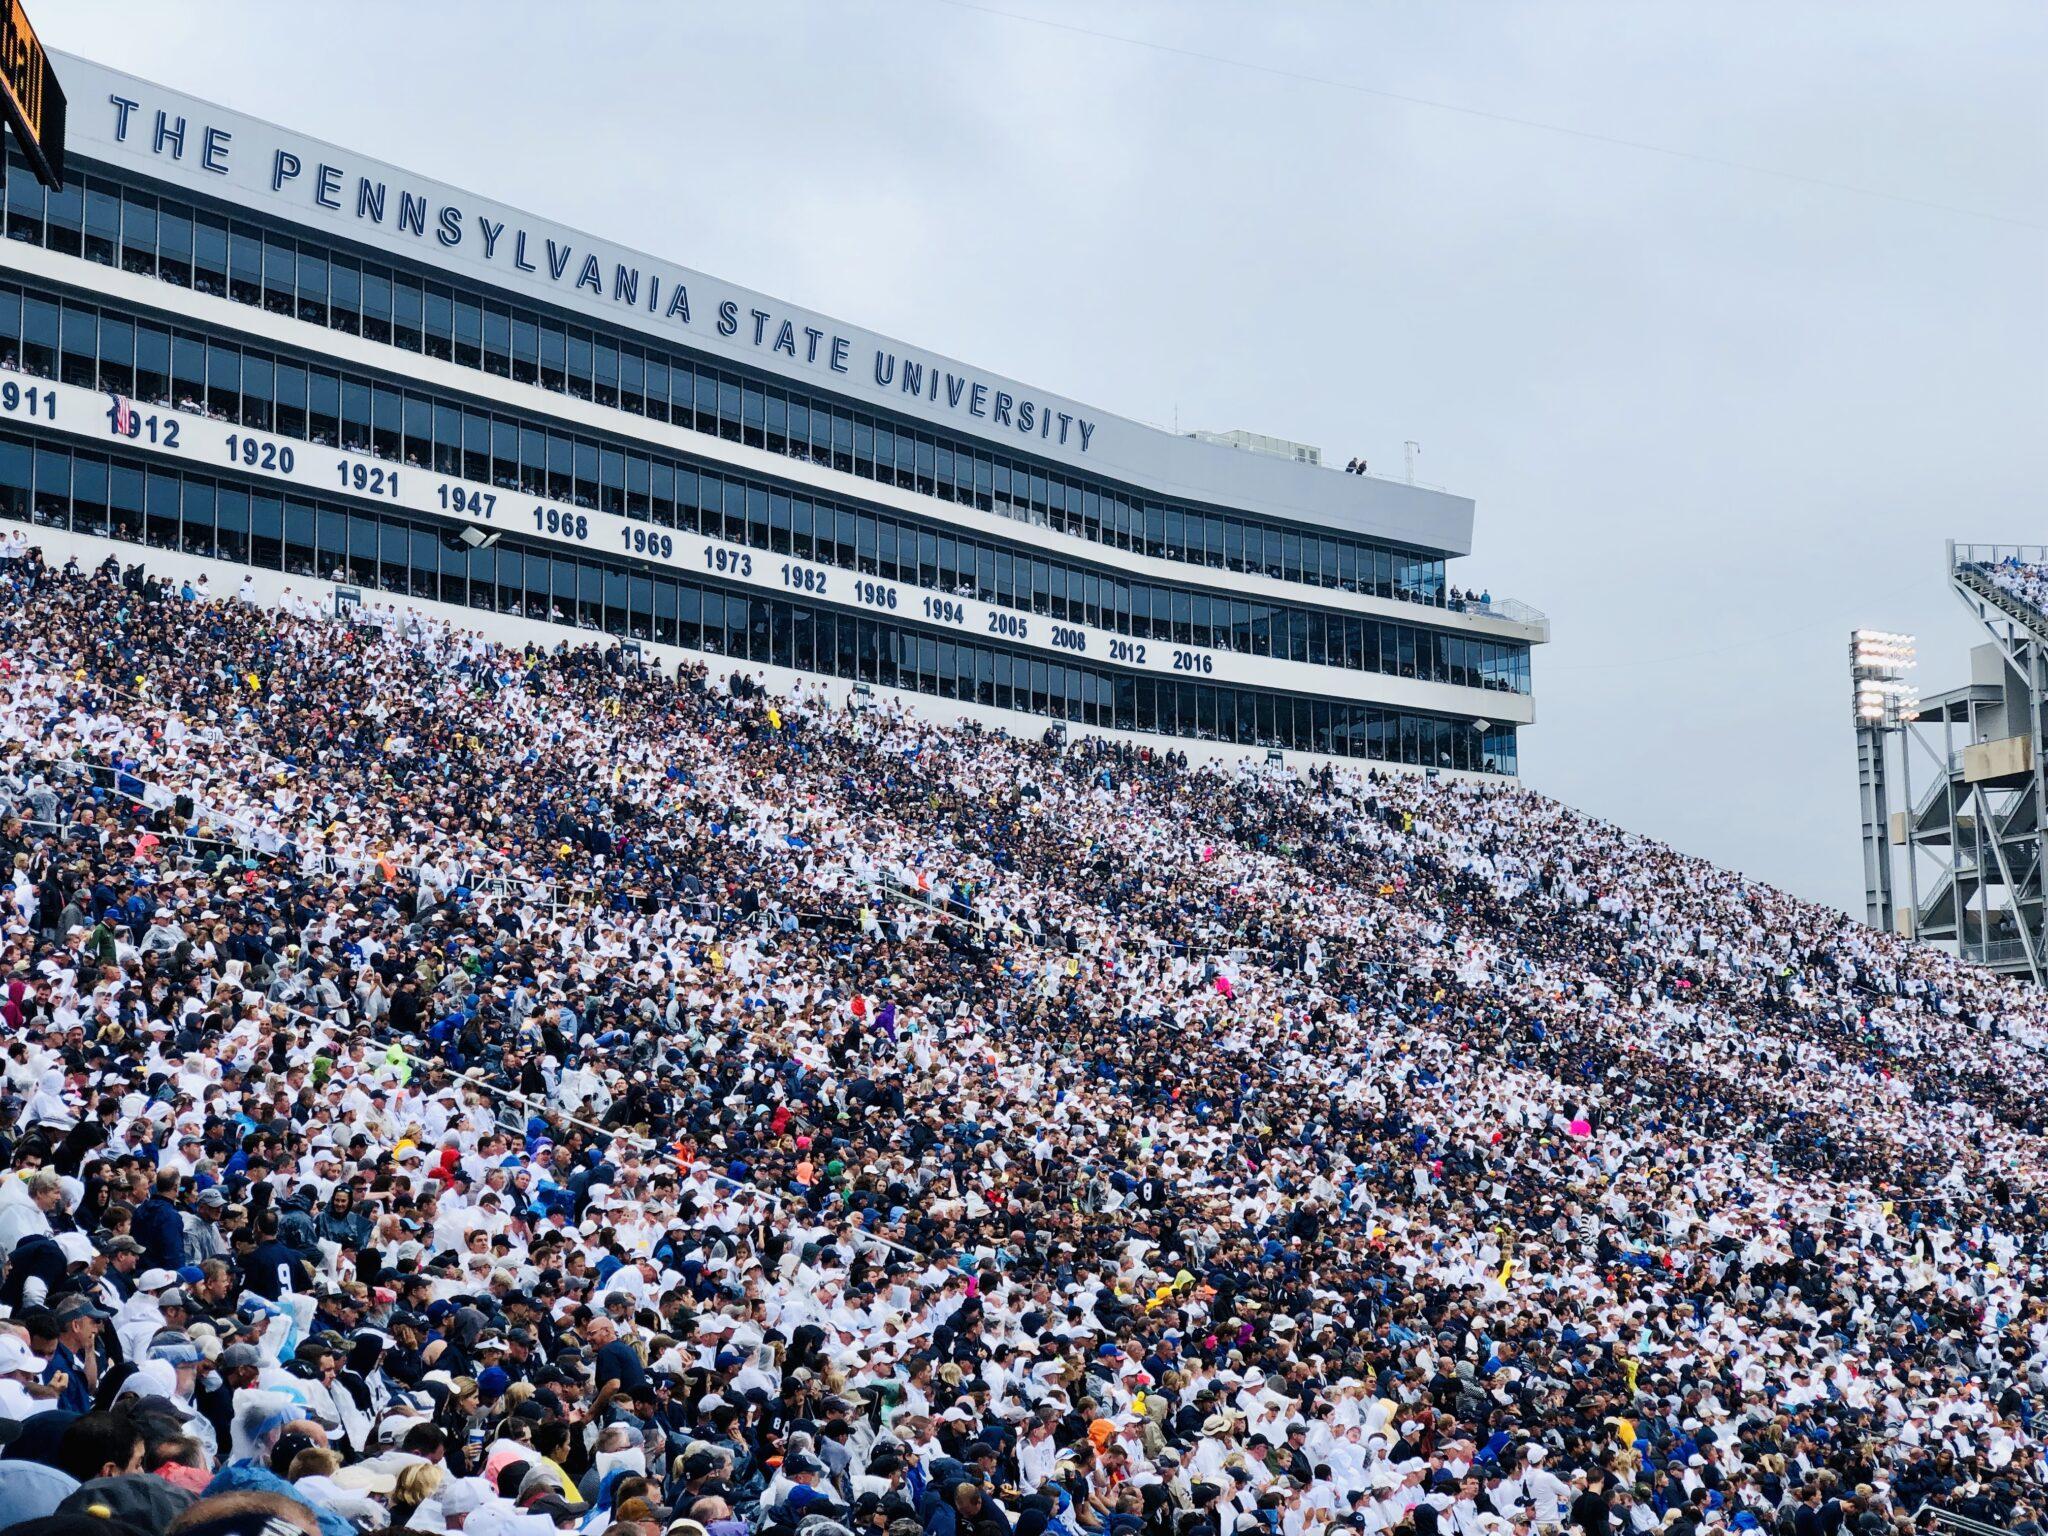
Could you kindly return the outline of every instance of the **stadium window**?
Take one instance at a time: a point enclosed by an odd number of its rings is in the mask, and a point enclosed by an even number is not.
[[[482,328],[481,345],[483,370],[495,376],[508,377],[511,372],[512,324],[510,311],[487,301],[483,306],[481,320]]]
[[[895,483],[907,490],[918,482],[918,439],[902,427],[889,435],[895,444]],[[952,501],[952,479],[948,479],[943,500]],[[930,453],[930,444],[926,444],[926,453]]]
[[[565,361],[567,342],[563,328],[551,322],[541,321],[538,328],[539,346],[539,382],[543,388],[559,392],[566,391]]]
[[[634,414],[645,414],[645,367],[643,357],[639,349],[631,346],[620,346],[619,351],[619,402],[622,409]]]
[[[133,464],[112,463],[109,470],[109,507],[116,536],[131,542],[143,542],[145,538],[144,487],[141,470]],[[155,545],[158,541],[152,537],[147,541]]]
[[[763,447],[765,442],[765,393],[760,384],[750,380],[744,383],[741,390],[742,439],[748,446]]]
[[[257,567],[272,570],[282,569],[284,558],[283,525],[283,503],[279,497],[261,492],[250,495],[250,562]]]
[[[26,443],[10,438],[0,438],[0,517],[18,521],[28,521],[32,482],[32,451]]]
[[[228,296],[235,302],[259,308],[262,302],[263,265],[263,237],[260,229],[236,222],[231,228],[229,243]]]
[[[81,254],[83,213],[82,184],[74,177],[63,188],[50,191],[46,206],[46,240],[48,248],[62,254],[75,256]]]
[[[59,339],[59,306],[53,301],[30,294],[24,300],[20,367],[26,372],[37,377],[52,378],[56,377]]]
[[[391,280],[392,308],[392,340],[399,348],[417,352],[422,350],[424,323],[424,295],[421,280],[409,273],[395,272]]]
[[[651,355],[646,358],[646,414],[651,418],[665,423],[671,419],[670,393],[673,375],[669,364]]]
[[[254,352],[243,353],[241,375],[241,421],[246,425],[263,430],[271,430],[276,386],[274,365],[266,354]]]
[[[742,594],[734,593],[727,596],[725,615],[725,654],[739,660],[764,659],[754,657],[749,642],[751,630],[748,600]]]
[[[429,282],[423,286],[423,328],[424,349],[427,355],[446,360],[454,357],[455,305],[451,291],[443,284]]]
[[[601,568],[604,608],[603,627],[606,632],[618,636],[624,636],[629,633],[631,617],[626,573],[618,567],[607,564]]]
[[[715,378],[707,372],[700,372],[698,398],[700,416],[704,408],[707,389],[714,404],[716,431],[725,440],[738,441],[741,435],[742,387],[739,380],[731,374],[719,374]]]
[[[371,390],[372,415],[369,449],[376,457],[395,462],[401,458],[403,425],[403,393],[396,388],[375,384]]]
[[[693,583],[685,582],[677,584],[677,644],[692,649],[703,650],[703,590]]]
[[[859,514],[849,508],[840,508],[836,515],[838,545],[835,563],[869,575],[878,574],[878,524],[875,518]]]
[[[885,654],[883,629],[874,621],[863,618],[855,621],[853,626],[856,630],[852,670],[842,673],[873,684],[882,681],[886,664],[890,681],[894,678],[893,655]]]
[[[336,256],[329,264],[329,326],[348,335],[363,331],[363,272],[352,259]]]
[[[270,313],[289,316],[296,314],[296,250],[294,242],[287,237],[271,232],[263,238],[262,264],[263,268],[263,308]]]
[[[452,551],[442,545],[437,551],[442,601],[487,611],[494,610],[523,616],[526,611],[523,553],[508,542],[492,548]]]
[[[380,342],[390,342],[392,333],[392,290],[390,274],[384,268],[365,263],[362,273],[362,335],[367,339]]]
[[[573,498],[573,447],[570,439],[558,433],[549,432],[541,436],[545,446],[545,494],[552,500],[567,502]]]
[[[744,488],[745,524],[744,531],[735,536],[754,548],[765,549],[769,546],[768,496],[765,486],[749,483]],[[729,491],[727,505],[729,520],[734,508],[733,499]]]
[[[729,598],[724,592],[706,589],[701,595],[703,648],[712,654],[725,656],[745,654],[734,650],[734,636],[736,629],[744,638],[743,601],[736,593]]]
[[[677,526],[685,530],[709,532],[714,537],[722,536],[722,486],[715,476],[701,475],[692,470],[680,469],[676,476]]]
[[[7,162],[6,190],[7,208],[7,233],[9,238],[37,245],[44,242],[44,216],[45,190],[25,161],[18,155],[10,153]]]
[[[158,256],[159,225],[157,200],[148,194],[127,189],[122,196],[121,263],[123,270],[143,276],[157,276],[181,284],[189,284],[189,218],[180,216],[183,230],[183,258],[180,271],[174,275],[167,264],[160,268]]]
[[[680,593],[677,582],[664,577],[655,577],[653,581],[653,637],[659,644],[678,644]]]
[[[650,483],[651,517],[655,522],[668,527],[679,526],[679,485],[686,477],[666,460],[651,461]]]
[[[74,303],[63,307],[60,330],[61,346],[58,376],[62,382],[89,390],[95,388],[97,376],[97,314]]]
[[[481,452],[469,453],[472,444],[486,444],[488,436],[488,419],[480,414],[466,411],[447,401],[436,399],[433,404],[434,416],[434,466],[438,472],[480,481],[488,481],[488,454]]]
[[[843,412],[833,411],[830,416],[832,451],[832,467],[842,472],[852,472],[854,465],[854,425],[851,416]]]
[[[375,512],[364,510],[350,510],[346,515],[347,535],[346,567],[351,581],[366,585],[379,585],[378,537],[381,523]]]
[[[376,550],[372,582],[385,591],[402,594],[410,591],[409,570],[409,526],[403,521],[386,517],[380,513],[371,513],[366,516],[376,529]]]
[[[671,368],[672,421],[679,426],[715,435],[717,430],[716,384],[714,376],[678,361]]]
[[[726,538],[724,500],[726,492],[726,483],[716,475],[704,473],[696,476],[696,490],[697,520],[694,526],[700,531],[714,538]]]
[[[511,484],[525,493],[536,495],[544,494],[547,464],[547,439],[545,433],[535,426],[522,425],[515,428],[517,439],[517,465],[512,474]]]
[[[175,473],[151,469],[144,473],[146,514],[153,544],[161,528],[164,547],[199,556],[211,556],[214,537],[212,491],[210,484],[194,481],[190,498],[185,497],[185,487]]]
[[[627,598],[627,623],[626,634],[633,639],[646,641],[654,639],[653,582],[646,574],[630,573],[626,576]]]
[[[650,491],[650,460],[638,454],[625,455],[624,463],[625,473],[624,504],[625,516],[643,522],[651,520]]]
[[[557,622],[567,621],[573,613],[573,592],[566,601],[559,596],[571,578],[565,574],[558,585],[555,568],[558,562],[545,551],[528,548],[524,553],[522,572],[525,610],[529,617],[550,619]],[[501,604],[512,595],[513,585],[507,569],[501,560],[499,580]]]
[[[84,232],[83,254],[87,260],[109,266],[116,264],[116,249],[120,239],[121,200],[119,187],[94,179],[83,182]]]
[[[829,457],[829,424],[823,406],[807,400],[800,402],[792,398],[789,419],[789,434],[792,454],[806,461],[825,462]]]
[[[221,486],[212,495],[216,520],[216,553],[218,558],[241,564],[249,564],[249,509],[247,492],[238,488]],[[195,483],[188,478],[185,485],[185,503],[188,519],[194,503]],[[203,501],[205,492],[199,492]]]
[[[345,582],[349,580],[347,572],[347,515],[342,509],[322,505],[315,513],[313,573],[323,578]]]
[[[538,381],[539,355],[539,328],[537,319],[527,312],[519,311],[512,314],[510,332],[510,364],[511,376],[516,382],[533,383]]]
[[[577,327],[571,327],[566,332],[564,365],[566,392],[576,399],[590,400],[592,393],[593,347],[590,332]]]
[[[419,395],[407,392],[402,394],[400,419],[401,439],[400,450],[404,464],[425,469],[433,463],[433,403]]]
[[[239,421],[241,364],[239,349],[220,342],[202,343],[205,355],[205,385],[203,405],[208,414],[218,419]]]
[[[342,407],[343,393],[338,375],[325,369],[315,368],[307,372],[307,432],[309,441],[326,446],[338,446],[342,440]]]
[[[328,304],[329,270],[325,255],[312,247],[301,246],[296,259],[295,292],[295,312],[298,318],[312,324],[326,326],[328,322],[329,308]]]
[[[73,456],[71,492],[73,527],[78,532],[102,536],[109,534],[108,485],[108,466],[105,460],[96,455],[78,453]]]
[[[825,613],[820,616],[822,626],[819,632],[819,660],[822,668],[841,678],[851,678],[856,674],[858,653],[857,621],[852,614],[840,615]]]
[[[171,337],[160,327],[144,323],[136,327],[136,365],[135,394],[140,401],[150,404],[163,404],[171,398]]]
[[[789,664],[802,671],[811,672],[829,670],[831,653],[829,636],[825,638],[821,650],[820,637],[824,626],[828,621],[826,616],[806,606],[784,604],[790,611],[790,639],[792,660]]]

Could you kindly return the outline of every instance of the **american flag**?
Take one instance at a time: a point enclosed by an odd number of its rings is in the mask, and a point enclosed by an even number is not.
[[[113,403],[109,418],[115,436],[134,436],[136,429],[135,417],[132,405],[121,395],[109,392]]]

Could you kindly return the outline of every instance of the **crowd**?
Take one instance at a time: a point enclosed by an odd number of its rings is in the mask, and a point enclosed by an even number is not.
[[[610,1536],[1720,1536],[1900,1536],[1944,1511],[2034,1536],[2048,1477],[2036,1431],[2048,1357],[2039,992],[1878,933],[1507,784],[1189,764],[1176,754],[936,726],[889,703],[852,711],[591,646],[514,650],[389,609],[346,622],[118,568],[51,570],[19,540],[0,547],[0,1307],[0,1513],[24,1532],[346,1536],[350,1528]]]
[[[2048,566],[2021,560],[2016,554],[1995,562],[1980,563],[1975,567],[1994,585],[2036,610],[2048,612]]]

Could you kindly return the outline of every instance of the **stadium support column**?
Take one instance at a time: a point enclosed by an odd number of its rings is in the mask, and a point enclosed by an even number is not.
[[[1890,845],[1890,812],[1887,779],[1886,735],[1902,729],[1918,715],[1917,692],[1903,678],[1916,662],[1913,636],[1861,629],[1851,634],[1850,651],[1857,744],[1866,894],[1866,922],[1885,933],[1897,933]],[[1916,909],[1912,920],[1917,931],[1919,915]]]
[[[1889,814],[1886,783],[1884,734],[1881,728],[1859,723],[1856,729],[1866,896],[1866,923],[1888,934],[1895,927],[1890,852],[1888,844]]]
[[[1908,885],[1909,930],[1904,936],[1911,942],[1918,942],[1921,919],[1921,909],[1917,851],[1914,835],[1917,808],[1914,796],[1911,772],[1911,754],[1914,743],[1912,726],[1909,721],[1900,728],[1900,761],[1904,807],[1902,843],[1905,855]]]

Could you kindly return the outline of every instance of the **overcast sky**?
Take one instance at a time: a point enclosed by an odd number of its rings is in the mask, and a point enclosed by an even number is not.
[[[1555,638],[1534,660],[1538,722],[1521,737],[1525,781],[1589,810],[1860,915],[1862,897],[1844,640],[1856,624],[1918,631],[1927,692],[1962,678],[1973,631],[1943,584],[1943,539],[2048,541],[2048,5],[2031,3],[1337,4],[1027,0],[746,0],[742,3],[141,4],[46,0],[30,7],[49,42],[709,272],[1145,421],[1282,434],[1399,473],[1405,439],[1421,443],[1420,478],[1477,498],[1476,553],[1458,577],[1545,609]]]

